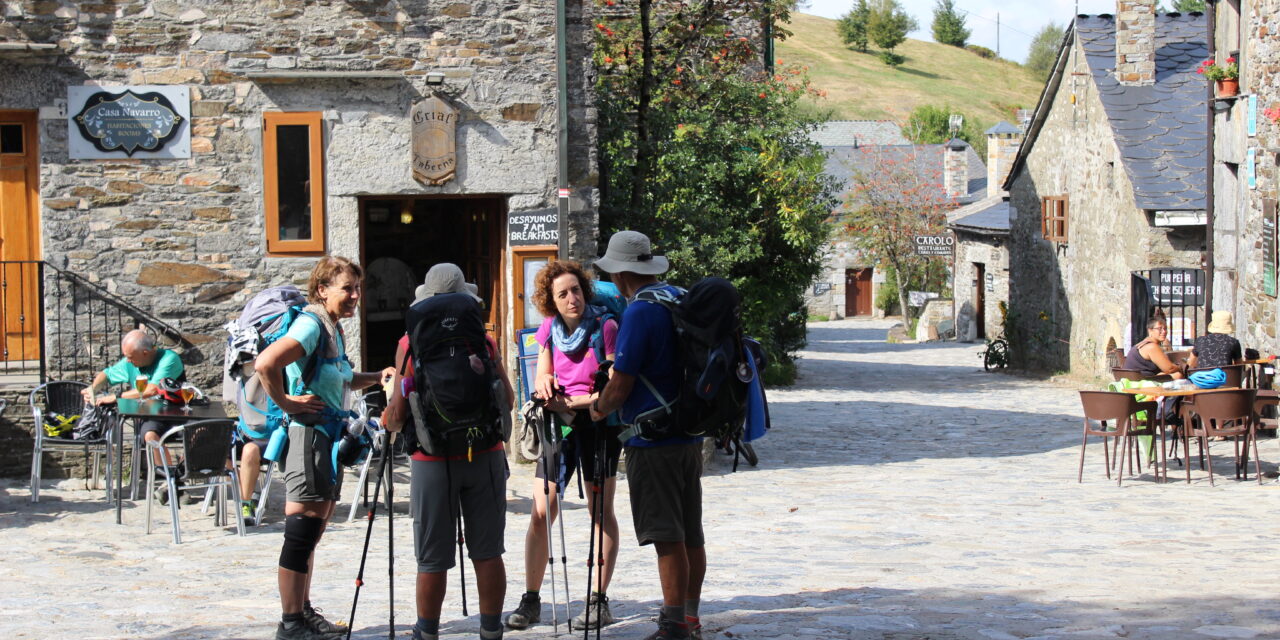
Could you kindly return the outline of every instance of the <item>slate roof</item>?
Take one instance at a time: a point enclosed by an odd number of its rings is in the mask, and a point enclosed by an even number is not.
[[[1060,84],[1066,58],[1064,54],[1073,37],[1079,40],[1121,155],[1122,164],[1133,185],[1136,207],[1153,210],[1202,210],[1206,208],[1205,168],[1207,160],[1207,91],[1204,79],[1195,72],[1199,62],[1209,55],[1205,39],[1206,17],[1201,13],[1180,14],[1156,14],[1156,79],[1152,86],[1121,86],[1115,78],[1115,17],[1079,15],[1062,43],[1056,69],[1041,98],[1035,118],[1004,187],[1010,186],[1030,152]]]
[[[913,145],[885,145],[869,147],[837,147],[828,150],[825,172],[838,180],[841,187],[839,199],[843,203],[854,175],[858,172],[874,172],[889,164],[909,163],[912,172],[922,180],[937,184],[940,194],[945,188],[943,182],[945,144]],[[987,175],[985,166],[973,148],[965,143],[968,168],[968,194],[955,200],[960,204],[971,203],[984,197],[987,189]]]
[[[822,147],[854,147],[874,145],[907,145],[911,142],[902,135],[900,127],[892,121],[878,120],[863,120],[859,121],[830,121],[822,124],[810,134],[810,138]]]
[[[985,132],[985,135],[999,135],[1004,134],[1019,135],[1023,132],[1019,128],[1007,122],[1002,120]]]
[[[996,195],[987,197],[948,213],[948,226],[956,230],[985,235],[1008,235],[1010,228],[1010,203],[1003,195]]]

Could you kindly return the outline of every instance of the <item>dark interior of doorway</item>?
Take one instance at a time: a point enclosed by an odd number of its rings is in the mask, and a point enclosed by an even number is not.
[[[404,314],[414,297],[414,288],[422,283],[426,272],[435,264],[449,262],[461,267],[468,282],[477,284],[484,304],[488,329],[493,333],[499,324],[501,257],[501,220],[505,205],[504,198],[486,197],[453,198],[376,196],[361,199],[363,262],[367,271],[363,309],[365,364],[369,370],[393,365],[397,340],[405,333]]]

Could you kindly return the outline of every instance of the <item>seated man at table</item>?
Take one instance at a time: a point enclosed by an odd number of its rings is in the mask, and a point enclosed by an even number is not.
[[[1165,373],[1176,379],[1183,377],[1179,366],[1171,361],[1164,349],[1163,345],[1166,341],[1168,330],[1164,319],[1160,317],[1153,317],[1147,321],[1148,336],[1144,340],[1133,346],[1126,356],[1123,368],[1138,371],[1146,378],[1154,377]]]
[[[1214,311],[1205,336],[1196,337],[1188,364],[1189,368],[1201,368],[1222,367],[1238,363],[1243,360],[1242,348],[1239,341],[1231,335],[1234,331],[1233,316],[1230,311]]]
[[[116,395],[97,395],[109,385],[125,384],[133,386],[140,377],[145,379],[145,387],[140,391],[133,387],[119,394],[120,398],[132,399],[153,397],[159,395],[160,391],[156,383],[167,378],[181,381],[184,377],[184,367],[179,355],[172,351],[157,347],[151,335],[142,330],[133,330],[125,335],[121,343],[122,359],[96,375],[92,383],[81,392],[86,401],[101,404],[115,403]],[[150,420],[142,423],[139,430],[145,442],[157,441],[167,428],[164,422]]]

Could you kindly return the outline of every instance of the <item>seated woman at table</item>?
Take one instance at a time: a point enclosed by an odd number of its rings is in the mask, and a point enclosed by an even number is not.
[[[1179,367],[1170,360],[1163,347],[1168,331],[1164,319],[1156,317],[1148,320],[1147,325],[1148,336],[1143,340],[1130,349],[1125,359],[1124,368],[1139,371],[1145,377],[1153,377],[1163,374],[1179,379],[1183,377]]]
[[[1230,334],[1234,333],[1233,314],[1227,311],[1214,311],[1206,335],[1196,338],[1188,364],[1190,368],[1222,367],[1241,362],[1244,359],[1240,342]]]

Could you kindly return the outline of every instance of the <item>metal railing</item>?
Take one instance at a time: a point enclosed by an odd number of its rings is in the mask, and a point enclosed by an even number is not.
[[[40,381],[52,379],[84,379],[103,369],[120,357],[120,341],[124,333],[136,328],[142,328],[172,345],[187,345],[180,331],[152,314],[77,274],[40,261],[0,261],[0,311],[3,317],[4,348],[0,365],[0,375],[38,375]]]

